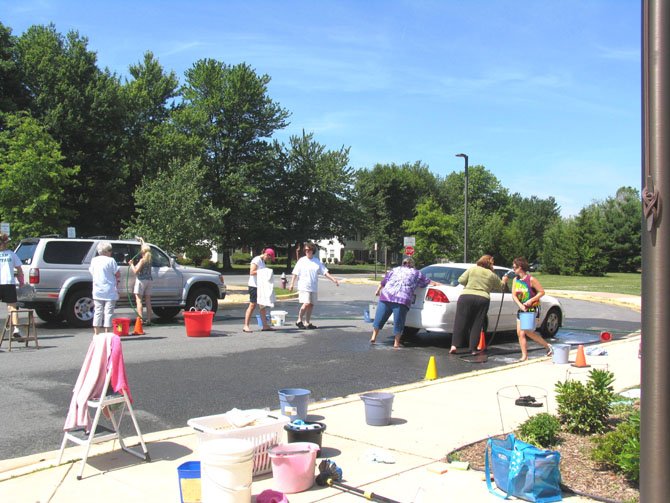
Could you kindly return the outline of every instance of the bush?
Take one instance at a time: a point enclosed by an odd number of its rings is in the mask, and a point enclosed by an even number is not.
[[[612,385],[614,378],[614,374],[606,370],[593,369],[589,374],[589,379],[586,385],[578,381],[570,380],[556,383],[556,387],[559,419],[567,431],[579,434],[587,434],[601,432],[605,430],[607,420],[610,414],[614,395]]]
[[[592,440],[594,447],[590,454],[593,460],[622,473],[631,481],[637,483],[639,479],[640,433],[640,412],[636,410],[625,421],[620,423],[614,430]]]
[[[354,265],[356,262],[355,257],[353,251],[350,250],[346,250],[343,256],[342,263],[346,265]]]
[[[248,265],[250,262],[252,257],[251,257],[249,253],[240,252],[236,252],[231,255],[231,262],[236,265]]]
[[[519,426],[518,435],[521,440],[541,448],[548,448],[554,445],[558,442],[558,434],[561,428],[561,424],[557,417],[548,413],[540,413],[530,418]]]

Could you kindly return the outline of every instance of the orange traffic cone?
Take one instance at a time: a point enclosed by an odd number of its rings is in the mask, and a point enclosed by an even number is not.
[[[572,366],[583,368],[583,367],[587,367],[591,366],[586,363],[586,362],[584,350],[584,346],[580,344],[578,347],[575,363],[572,364]]]
[[[434,380],[438,378],[437,371],[435,357],[431,356],[429,360],[429,361],[426,372],[425,377],[426,380]]]
[[[136,320],[133,333],[132,335],[144,335],[142,319],[143,318],[139,317]]]
[[[478,351],[481,351],[486,350],[486,339],[484,330],[482,329],[480,333],[480,339],[477,348]]]

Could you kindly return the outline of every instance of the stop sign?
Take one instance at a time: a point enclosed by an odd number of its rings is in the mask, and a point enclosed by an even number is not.
[[[414,254],[415,250],[413,246],[406,246],[405,249],[405,255],[411,256]]]

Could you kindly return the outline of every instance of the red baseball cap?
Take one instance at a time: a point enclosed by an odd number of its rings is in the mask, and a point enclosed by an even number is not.
[[[266,248],[263,253],[268,256],[274,260],[275,258],[275,251],[271,248]]]

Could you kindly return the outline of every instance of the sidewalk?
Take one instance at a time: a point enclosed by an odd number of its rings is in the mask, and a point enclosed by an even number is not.
[[[370,427],[365,423],[364,405],[357,395],[311,404],[308,419],[326,422],[327,428],[323,435],[323,454],[333,460],[342,469],[345,483],[402,502],[496,502],[500,499],[489,494],[480,472],[451,470],[441,475],[431,472],[427,467],[441,460],[451,451],[461,446],[502,432],[501,420],[506,426],[519,424],[527,418],[524,408],[514,406],[514,401],[499,397],[498,391],[507,386],[520,385],[537,386],[547,391],[549,411],[555,413],[554,383],[566,379],[567,370],[582,370],[566,365],[553,364],[550,358],[541,358],[518,364],[387,389],[395,394],[391,426]],[[57,451],[27,457],[0,461],[0,502],[74,502],[94,500],[98,502],[180,502],[177,467],[185,461],[198,459],[196,434],[189,427],[145,435],[152,461],[146,464],[106,443],[94,446],[82,480],[77,480],[81,448],[76,446],[66,450],[64,464],[54,467]],[[637,356],[640,335],[635,335],[604,344],[608,356],[587,356],[587,362],[596,367],[607,366],[615,375],[615,389],[620,390],[640,384],[640,361]],[[288,496],[290,503],[329,501],[334,503],[357,502],[364,499],[333,488],[315,486],[308,491]],[[251,492],[255,495],[272,487],[273,477],[269,474],[254,479]],[[368,461],[370,450],[382,450],[396,460],[391,464]],[[584,497],[566,496],[565,500],[571,502],[592,501]],[[137,442],[129,439],[128,446]]]

